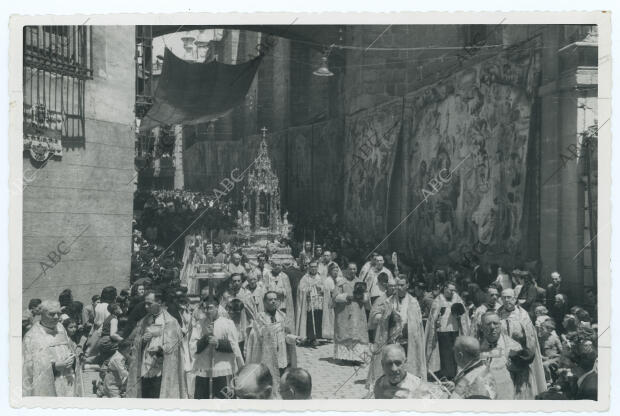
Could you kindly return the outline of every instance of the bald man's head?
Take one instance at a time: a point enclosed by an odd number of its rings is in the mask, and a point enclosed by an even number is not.
[[[49,300],[45,300],[40,304],[41,318],[41,324],[49,328],[55,328],[60,321],[60,317],[62,313],[60,303],[57,301]]]
[[[395,385],[399,383],[405,378],[407,373],[406,368],[406,356],[403,347],[399,344],[389,344],[384,347],[382,351],[381,361],[384,374],[390,384]]]
[[[288,368],[282,375],[280,383],[280,396],[285,400],[307,400],[311,399],[312,385],[312,379],[310,374],[305,369],[299,368]]]
[[[403,348],[400,344],[388,344],[383,348],[381,358],[382,363],[389,355],[402,354],[404,357],[406,354]]]
[[[513,289],[506,289],[504,290],[503,290],[501,295],[502,301],[503,304],[506,309],[506,310],[511,311],[515,309],[516,305],[516,298],[515,293]]]
[[[273,378],[267,366],[263,363],[257,364],[247,364],[242,368],[234,379],[234,386],[235,396],[240,399],[271,399],[273,387]]]
[[[509,288],[502,290],[501,296],[515,296],[515,292],[514,289]]]
[[[467,336],[460,336],[456,339],[454,347],[454,351],[456,362],[460,369],[464,368],[468,365],[480,359],[480,345],[477,339],[473,337]]]

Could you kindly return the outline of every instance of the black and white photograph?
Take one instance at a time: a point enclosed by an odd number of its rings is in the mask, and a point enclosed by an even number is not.
[[[11,394],[22,405],[35,398],[42,408],[57,398],[83,400],[89,408],[147,406],[127,399],[178,399],[177,408],[228,409],[226,400],[241,399],[251,409],[259,400],[297,401],[303,410],[347,399],[358,409],[371,409],[376,399],[408,399],[410,408],[421,410],[425,400],[456,409],[497,409],[514,409],[521,401],[534,410],[562,403],[567,410],[607,409],[610,389],[610,240],[611,175],[609,14],[585,12],[536,19],[508,13],[466,18],[391,14],[354,19],[289,14],[267,17],[201,15],[113,20],[112,16],[75,16],[68,20],[29,16],[11,20],[11,74],[17,106],[11,106],[11,286]]]

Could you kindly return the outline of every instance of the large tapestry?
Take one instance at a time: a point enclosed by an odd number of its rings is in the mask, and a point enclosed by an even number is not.
[[[381,241],[386,234],[388,196],[396,146],[400,135],[403,116],[403,100],[397,99],[346,118],[345,125],[345,144],[344,173],[345,195],[344,216],[346,226],[364,241]]]
[[[533,47],[524,52],[510,51],[457,73],[445,80],[407,97],[405,117],[412,117],[411,130],[405,132],[409,150],[407,156],[410,218],[406,223],[410,254],[437,259],[438,255],[452,261],[462,259],[464,254],[472,252],[488,259],[517,258],[523,255],[524,242],[522,225],[531,109],[539,76],[539,54]]]

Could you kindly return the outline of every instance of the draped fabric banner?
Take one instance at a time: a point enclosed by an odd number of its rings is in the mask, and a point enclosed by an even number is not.
[[[244,100],[260,64],[262,58],[258,57],[239,65],[230,65],[217,62],[201,63],[188,62],[175,56],[170,50],[166,48],[162,70],[153,99],[153,105],[146,115],[140,127],[142,131],[146,131],[158,125],[167,124],[196,124],[211,121],[220,117]]]
[[[312,172],[312,134],[313,128],[311,124],[305,126],[293,127],[288,129],[288,156],[289,160],[288,197],[288,201],[291,211],[300,216],[306,217],[311,215],[315,204],[312,194],[314,187]]]
[[[411,130],[404,133],[409,149],[407,158],[409,191],[408,211],[413,213],[406,223],[409,252],[414,255],[435,258],[443,255],[447,259],[458,260],[466,253],[474,253],[492,258],[518,258],[523,255],[523,216],[528,143],[530,132],[530,116],[540,72],[539,53],[534,47],[523,53],[509,51],[455,74],[449,78],[406,97],[405,117],[411,117]]]
[[[314,155],[312,159],[313,164],[312,171],[314,176],[315,188],[314,197],[317,203],[315,214],[318,214],[325,218],[332,214],[339,211],[334,208],[340,207],[343,199],[342,182],[342,174],[343,170],[342,161],[342,141],[338,139],[342,134],[342,121],[338,120],[332,120],[318,123],[312,124],[312,151]]]
[[[366,241],[381,241],[386,235],[388,193],[397,142],[400,135],[403,116],[403,100],[397,99],[346,118],[345,123],[345,132],[344,185],[345,197],[344,210],[345,224],[354,234]]]

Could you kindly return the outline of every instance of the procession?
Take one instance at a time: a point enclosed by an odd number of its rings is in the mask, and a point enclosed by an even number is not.
[[[226,277],[201,289],[198,301],[192,302],[186,286],[166,267],[152,279],[142,278],[127,289],[107,287],[86,306],[72,298],[69,288],[56,300],[31,299],[24,321],[24,389],[32,396],[85,396],[91,392],[100,397],[221,399],[242,398],[269,399],[310,399],[313,379],[307,369],[297,367],[297,350],[315,348],[320,343],[333,344],[333,358],[346,369],[352,365],[360,366],[367,375],[368,396],[355,398],[441,398],[517,400],[554,399],[590,399],[596,396],[597,321],[582,307],[569,304],[561,289],[561,276],[554,274],[555,283],[540,289],[529,271],[516,269],[509,274],[498,274],[488,286],[465,275],[458,281],[459,272],[439,270],[414,279],[384,266],[384,257],[377,253],[359,269],[353,260],[339,265],[331,251],[313,250],[308,242],[298,258],[303,276],[295,283],[277,262],[269,262],[267,254],[261,253],[255,267],[238,247],[230,254],[214,251],[209,243],[193,247],[197,256],[205,248],[207,262],[220,258],[226,263],[205,263],[211,266],[224,266]],[[84,370],[96,368],[100,376],[91,386],[83,385]]]
[[[202,25],[24,26],[24,153],[22,276],[11,303],[21,299],[21,393],[23,397],[73,397],[95,399],[273,400],[388,399],[441,400],[599,400],[599,345],[609,322],[598,304],[609,281],[598,255],[598,128],[596,79],[598,25],[404,25],[220,25],[216,22]],[[571,160],[556,154],[577,141],[580,149]],[[579,86],[564,87],[568,72]]]
[[[63,291],[57,299],[31,299],[23,319],[24,353],[24,391],[33,396],[88,396],[120,398],[231,399],[235,398],[299,400],[312,398],[312,368],[299,368],[297,358],[301,351],[328,344],[334,364],[344,372],[356,368],[365,375],[363,399],[488,399],[492,400],[591,399],[597,396],[597,314],[570,302],[563,290],[561,275],[555,271],[548,287],[541,287],[525,265],[506,273],[501,267],[464,264],[422,272],[400,262],[396,253],[389,256],[373,251],[365,262],[341,256],[333,249],[306,240],[294,258],[285,242],[290,224],[280,224],[274,235],[269,229],[245,224],[240,214],[237,232],[248,240],[236,246],[196,234],[186,237],[185,263],[146,240],[138,229],[134,229],[134,282],[129,288],[106,287],[85,304],[72,298],[71,288]],[[84,383],[85,372],[99,374],[90,386]],[[265,243],[265,236],[275,236],[275,241]]]

